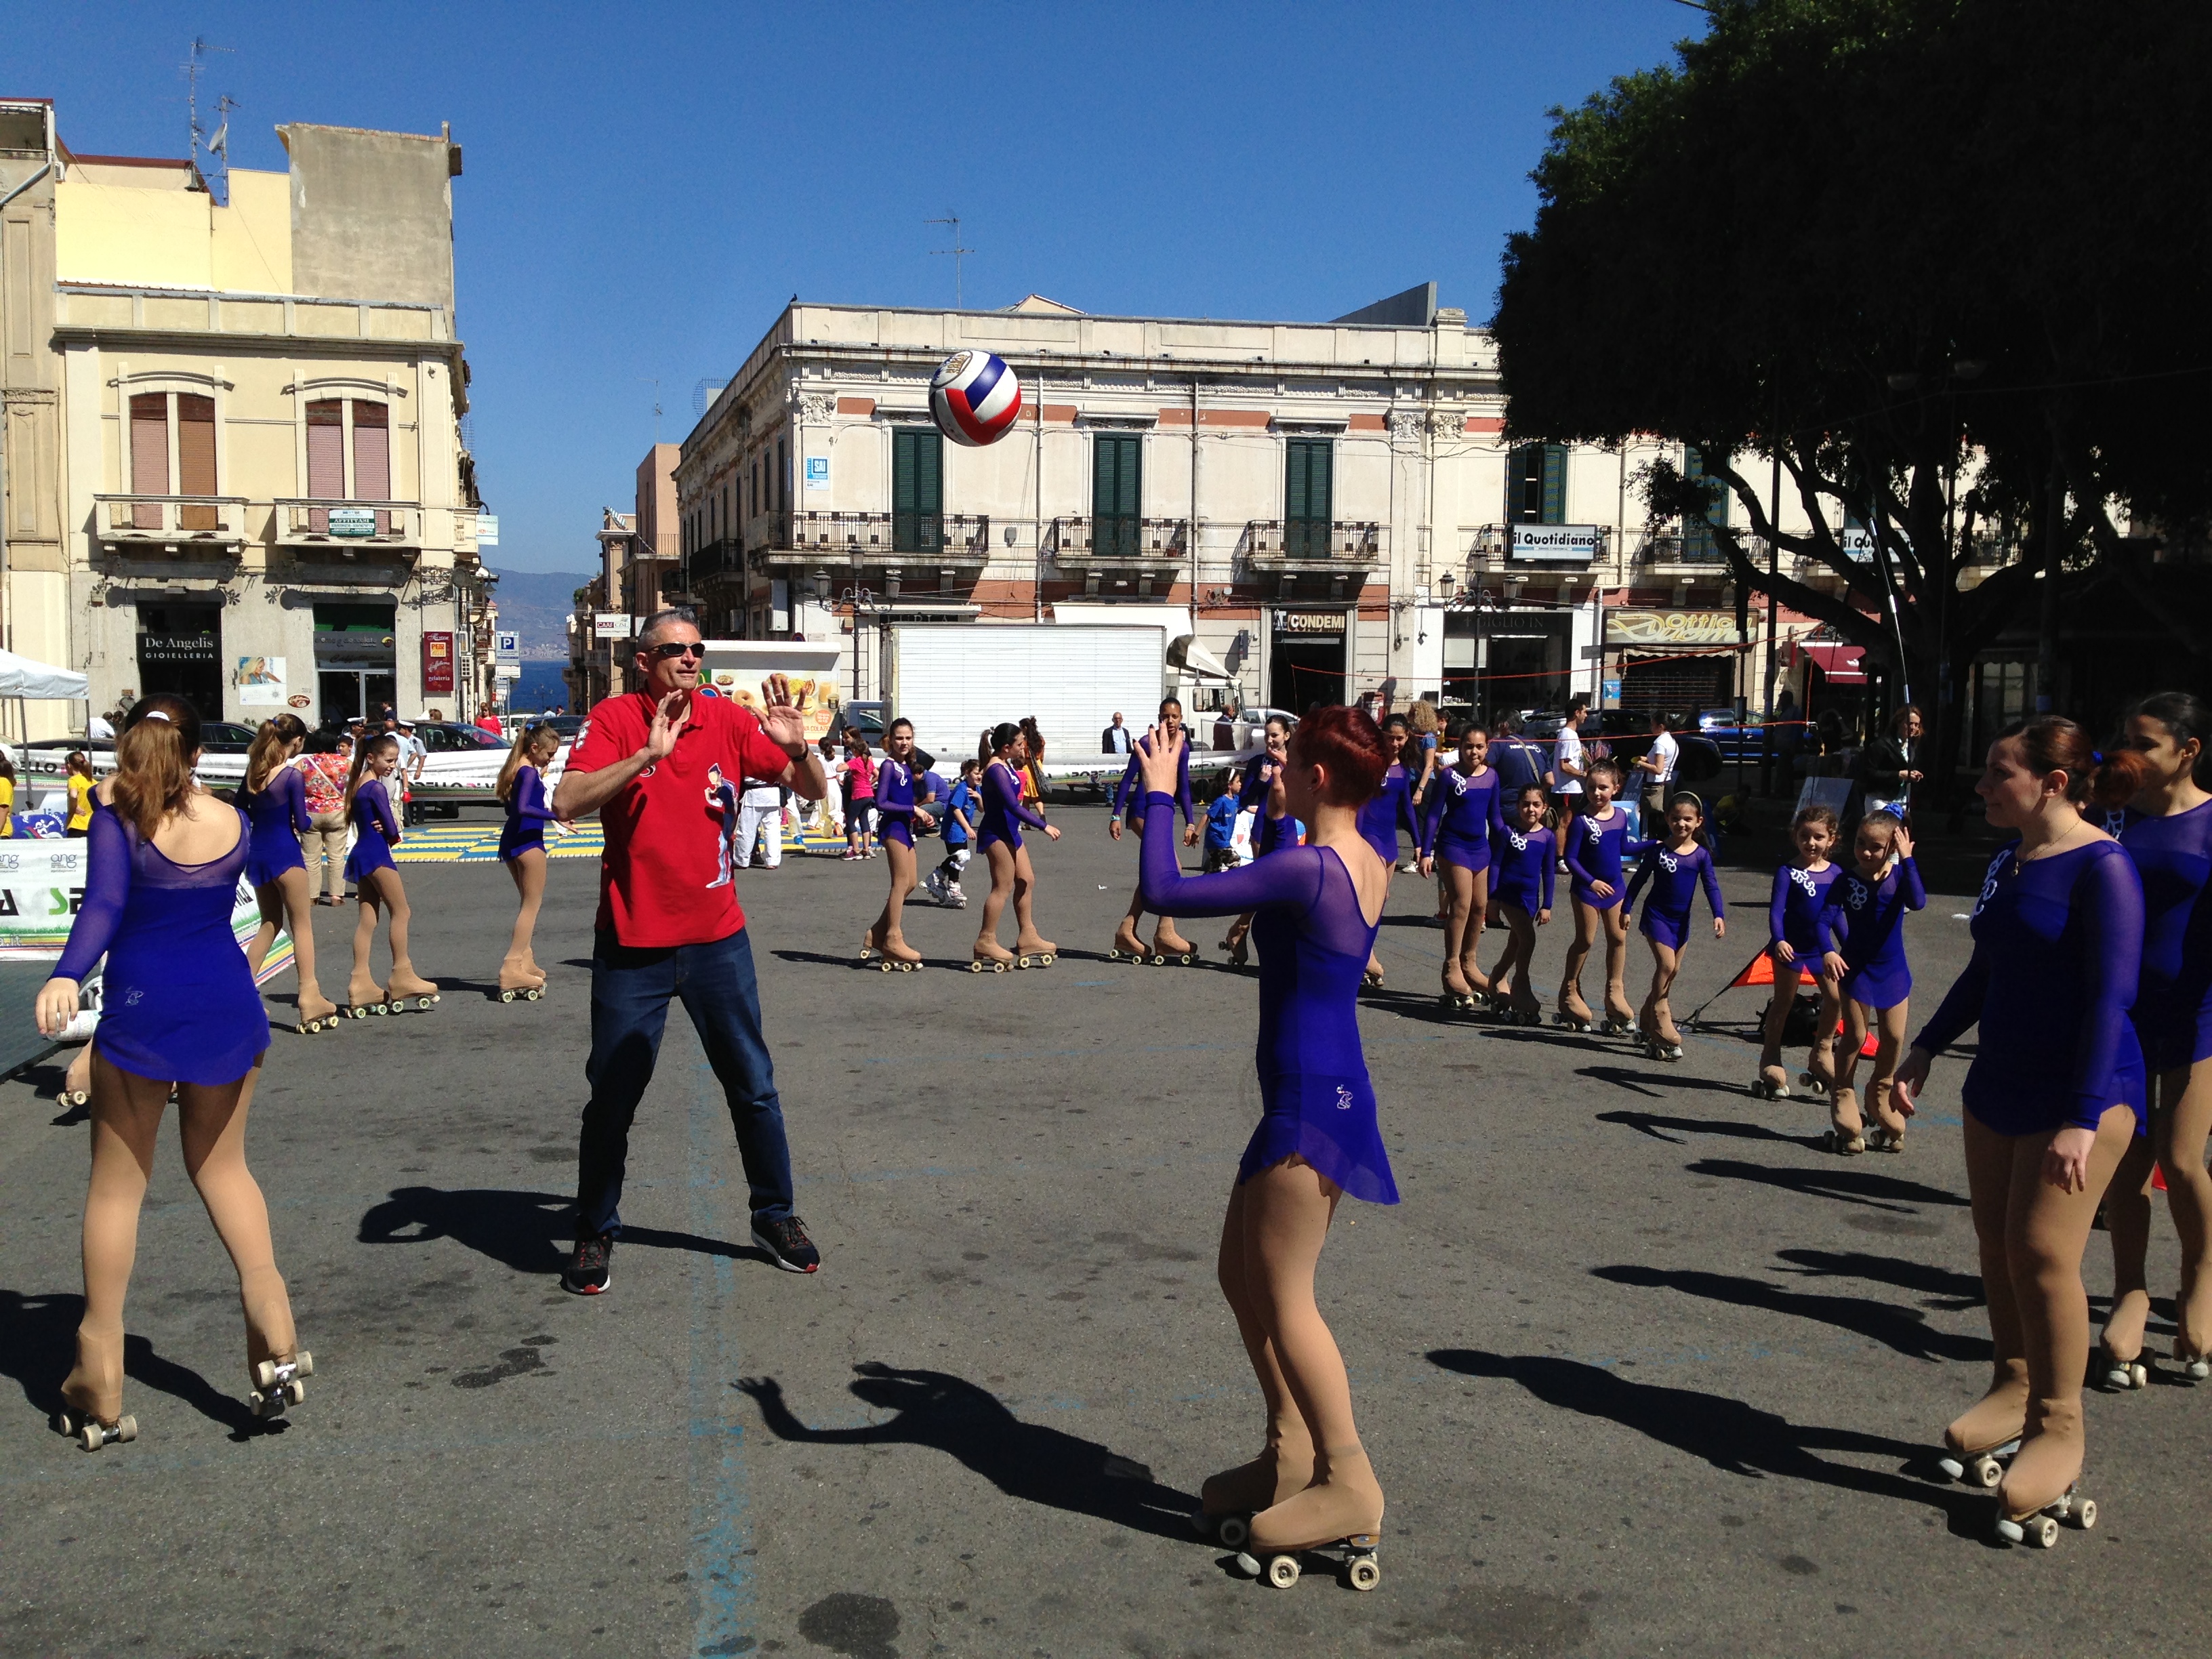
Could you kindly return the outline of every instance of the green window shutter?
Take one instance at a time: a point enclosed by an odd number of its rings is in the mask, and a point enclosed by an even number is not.
[[[1285,510],[1286,550],[1294,556],[1321,557],[1327,554],[1333,503],[1333,447],[1328,440],[1296,439],[1288,441]]]
[[[1140,521],[1141,490],[1141,435],[1135,434],[1099,433],[1094,438],[1093,547],[1097,552],[1127,556],[1136,550]]]
[[[1567,450],[1565,445],[1547,444],[1542,446],[1540,489],[1541,522],[1547,525],[1565,524],[1565,492]]]
[[[1729,500],[1726,489],[1713,491],[1711,502],[1702,520],[1685,521],[1684,550],[1687,557],[1719,562],[1721,555],[1709,527],[1715,525],[1725,526],[1729,521]],[[1695,446],[1685,446],[1683,475],[1692,481],[1702,481],[1708,477],[1700,451]]]
[[[893,550],[898,551],[931,551],[941,545],[942,482],[942,436],[933,427],[895,427],[893,433]]]
[[[1508,523],[1541,522],[1545,477],[1545,445],[1530,444],[1516,447],[1509,453],[1506,500],[1506,520]]]

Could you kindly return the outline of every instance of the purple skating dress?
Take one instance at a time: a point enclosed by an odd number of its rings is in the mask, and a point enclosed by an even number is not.
[[[1571,894],[1574,902],[1601,910],[1611,909],[1623,902],[1625,857],[1647,854],[1659,844],[1650,841],[1628,839],[1629,815],[1617,805],[1609,805],[1605,818],[1587,813],[1576,817],[1560,851],[1571,873]],[[1591,890],[1594,884],[1601,881],[1612,888],[1609,896],[1601,898]]]
[[[915,811],[915,780],[911,767],[886,757],[878,768],[874,803],[878,819],[877,833],[880,841],[913,849],[912,821]]]
[[[247,883],[257,890],[277,879],[285,870],[305,867],[300,837],[313,830],[313,819],[307,808],[304,779],[298,770],[287,765],[271,775],[263,789],[250,793],[241,788],[238,805],[246,811],[252,830],[244,868]]]
[[[1639,931],[1670,950],[1680,951],[1686,939],[1692,904],[1701,880],[1713,917],[1724,917],[1724,907],[1710,850],[1700,843],[1687,854],[1678,854],[1662,842],[1643,857],[1624,901],[1632,907],[1638,890],[1649,880],[1651,890],[1644,908]]]
[[[505,809],[506,814],[496,854],[502,860],[512,860],[531,848],[544,849],[545,826],[553,816],[547,801],[542,775],[536,767],[525,763],[518,769]]]
[[[1440,769],[1432,781],[1422,842],[1422,852],[1432,854],[1439,864],[1450,864],[1478,874],[1490,867],[1492,858],[1491,835],[1505,824],[1498,772],[1486,764],[1478,775],[1462,774],[1455,765]]]
[[[100,1053],[120,1069],[149,1079],[216,1085],[236,1082],[252,1070],[269,1045],[270,1022],[230,921],[248,853],[250,828],[241,811],[235,847],[219,859],[196,866],[173,863],[109,807],[99,805],[88,829],[85,896],[54,975],[82,982],[104,953],[102,1011],[94,1041]]]
[[[380,780],[365,780],[356,792],[349,815],[356,831],[355,844],[344,866],[344,878],[357,886],[365,873],[381,869],[397,868],[389,847],[401,839],[400,831],[393,817],[386,788]]]
[[[995,758],[985,769],[982,793],[983,806],[977,839],[977,849],[986,853],[994,842],[1006,843],[1011,849],[1018,850],[1024,846],[1020,826],[1025,824],[1040,830],[1047,827],[1045,819],[1022,804],[1019,782],[1010,766]]]
[[[1400,854],[1399,832],[1401,826],[1411,835],[1418,848],[1421,832],[1411,801],[1411,778],[1401,763],[1394,762],[1387,769],[1376,795],[1360,808],[1358,821],[1362,836],[1386,865],[1396,866]]]
[[[1158,914],[1182,918],[1255,913],[1251,933],[1260,957],[1260,1016],[1255,1058],[1264,1114],[1239,1163],[1238,1183],[1296,1153],[1350,1195],[1371,1202],[1395,1203],[1399,1197],[1382,1141],[1357,1024],[1357,996],[1379,927],[1365,921],[1352,879],[1334,849],[1316,846],[1290,848],[1236,870],[1191,878],[1181,872],[1174,836],[1174,801],[1163,793],[1146,797],[1147,829],[1140,859],[1143,902]]]
[[[1878,882],[1869,884],[1855,872],[1846,871],[1831,885],[1818,925],[1821,951],[1837,950],[1847,964],[1841,993],[1844,999],[1876,1009],[1888,1009],[1908,1000],[1912,981],[1903,937],[1903,913],[1924,908],[1925,890],[1913,860],[1906,858],[1899,860]]]
[[[2139,871],[2144,891],[2146,923],[2139,991],[2131,1016],[2150,1068],[2160,1072],[2184,1068],[2212,1055],[2212,801],[2179,813],[2154,818],[2130,811],[2118,839]]]
[[[1844,872],[1833,863],[1820,872],[1812,872],[1793,862],[1776,870],[1770,904],[1770,955],[1774,943],[1786,942],[1790,947],[1796,969],[1816,975],[1819,970],[1818,958],[1824,947],[1819,924],[1831,890]],[[1791,967],[1775,957],[1785,972]]]

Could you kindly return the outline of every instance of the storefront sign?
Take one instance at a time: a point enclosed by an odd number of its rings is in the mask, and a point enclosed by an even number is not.
[[[1863,526],[1847,526],[1838,532],[1838,539],[1840,550],[1845,557],[1862,562],[1872,562],[1875,556],[1875,539],[1871,532]]]
[[[1510,526],[1509,558],[1514,561],[1587,564],[1597,556],[1601,528],[1595,525],[1549,525],[1515,524]]]
[[[240,708],[280,708],[286,705],[287,665],[284,657],[238,657],[234,683],[238,692],[237,702]]]
[[[422,636],[422,692],[424,696],[451,696],[454,691],[453,635],[450,632],[426,632]]]
[[[632,618],[625,613],[594,613],[594,638],[599,640],[608,640],[629,637],[632,631]]]
[[[1608,645],[1657,648],[1738,644],[1737,619],[1733,612],[1660,611],[1611,609],[1606,612],[1606,641]]]
[[[137,659],[142,666],[149,664],[180,665],[185,664],[215,665],[217,645],[213,634],[162,635],[141,633],[137,637]]]
[[[1309,635],[1340,636],[1346,631],[1346,616],[1342,611],[1278,611],[1275,616],[1275,627],[1278,633]]]
[[[376,533],[377,513],[370,508],[334,507],[328,510],[329,533],[334,537],[359,538],[373,537]]]
[[[478,514],[477,520],[477,540],[479,547],[497,545],[500,540],[498,516],[488,514]]]
[[[830,483],[830,459],[826,457],[807,457],[805,461],[804,471],[805,489],[809,491],[828,490]]]

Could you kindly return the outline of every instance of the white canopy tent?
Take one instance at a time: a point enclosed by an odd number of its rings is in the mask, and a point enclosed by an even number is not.
[[[83,700],[88,694],[88,679],[85,674],[42,663],[0,649],[0,696],[38,700]]]

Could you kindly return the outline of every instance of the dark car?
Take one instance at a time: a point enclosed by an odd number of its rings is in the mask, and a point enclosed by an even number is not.
[[[468,752],[485,749],[504,750],[509,744],[502,737],[473,726],[453,722],[420,722],[415,727],[415,734],[429,753]]]
[[[236,723],[220,721],[202,721],[202,750],[210,754],[244,754],[249,750],[258,728]]]

